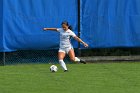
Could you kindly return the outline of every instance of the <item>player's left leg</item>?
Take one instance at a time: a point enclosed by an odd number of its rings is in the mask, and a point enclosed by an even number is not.
[[[74,49],[70,49],[68,53],[69,56],[71,61],[75,62],[79,62],[85,64],[86,64],[86,62],[82,60],[77,57],[75,57]]]

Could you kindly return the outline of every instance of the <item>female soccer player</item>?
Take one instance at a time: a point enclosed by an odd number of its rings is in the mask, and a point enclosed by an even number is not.
[[[71,44],[70,39],[72,37],[76,40],[81,43],[86,47],[88,47],[88,44],[87,44],[81,40],[81,39],[76,36],[74,32],[72,32],[72,30],[71,25],[70,27],[67,21],[65,21],[61,23],[62,27],[63,28],[44,28],[45,31],[49,30],[59,32],[60,34],[60,47],[58,52],[58,56],[59,62],[62,67],[64,70],[64,72],[67,72],[68,71],[65,63],[63,60],[66,54],[68,54],[71,60],[71,61],[75,62],[79,62],[85,64],[86,64],[86,62],[82,60],[78,59],[80,58],[75,57],[75,55],[73,47]]]

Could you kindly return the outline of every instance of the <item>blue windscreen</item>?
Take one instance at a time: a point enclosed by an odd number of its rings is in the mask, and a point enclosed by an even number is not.
[[[3,48],[3,2],[4,1],[0,0],[0,51],[1,51],[5,50]]]
[[[56,32],[46,31],[41,30],[45,27],[53,27],[60,28],[62,21],[66,20],[73,26],[73,30],[77,35],[78,31],[78,0],[0,0],[0,52],[6,51],[6,52],[10,51],[23,50],[39,50],[59,48],[59,33]],[[89,48],[95,48],[118,47],[140,47],[140,0],[81,0],[80,9],[81,13],[80,15],[81,39],[89,44]],[[72,39],[72,41],[74,48],[78,48],[77,42]],[[80,48],[83,48],[82,44]]]
[[[4,50],[0,50],[3,51],[13,51],[18,50],[35,49],[40,50],[44,49],[57,48],[59,47],[59,33],[55,32],[51,32],[49,31],[47,32],[43,31],[43,28],[46,27],[56,27],[60,28],[61,26],[61,22],[65,20],[66,20],[70,23],[68,24],[72,24],[75,33],[76,32],[77,34],[77,0],[31,0],[3,0],[3,35],[4,33],[3,42]],[[76,44],[73,45],[76,47]]]
[[[91,48],[96,48],[115,47],[140,47],[140,0],[82,0],[81,5],[81,24],[81,38],[87,42],[89,43]]]

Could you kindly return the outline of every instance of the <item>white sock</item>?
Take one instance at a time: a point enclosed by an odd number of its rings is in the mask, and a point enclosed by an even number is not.
[[[59,60],[59,62],[61,66],[64,70],[68,70],[67,69],[65,62],[63,60]]]
[[[75,57],[75,61],[78,62],[80,62],[80,59],[77,57]]]

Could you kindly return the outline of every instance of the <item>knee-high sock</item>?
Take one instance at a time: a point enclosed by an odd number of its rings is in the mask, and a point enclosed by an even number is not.
[[[67,69],[65,62],[63,60],[59,60],[59,62],[61,66],[64,70],[68,70]]]

